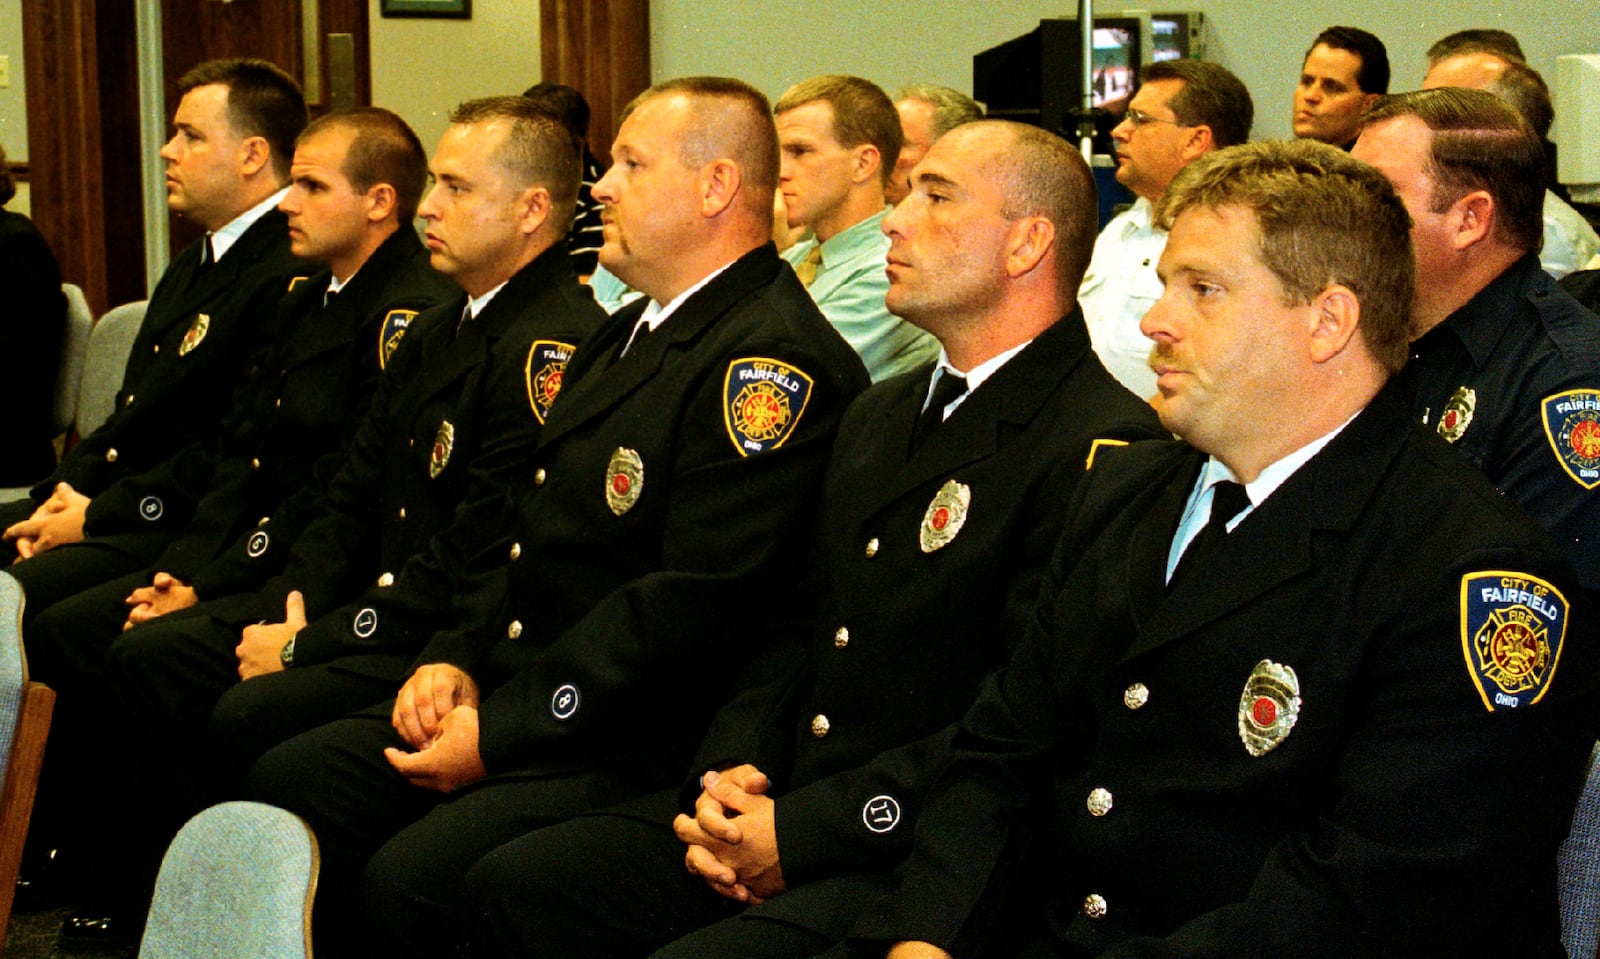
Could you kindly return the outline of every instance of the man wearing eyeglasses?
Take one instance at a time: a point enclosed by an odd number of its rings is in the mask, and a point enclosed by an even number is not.
[[[1166,233],[1152,223],[1152,206],[1179,170],[1207,152],[1248,141],[1254,109],[1249,92],[1233,74],[1216,64],[1189,60],[1153,62],[1142,71],[1140,88],[1130,101],[1125,118],[1110,134],[1116,145],[1117,179],[1138,197],[1132,207],[1112,219],[1101,232],[1079,293],[1094,348],[1110,372],[1137,395],[1148,398],[1156,395],[1155,378],[1147,362],[1152,341],[1139,330],[1140,321],[1163,289],[1154,269],[1166,242]]]

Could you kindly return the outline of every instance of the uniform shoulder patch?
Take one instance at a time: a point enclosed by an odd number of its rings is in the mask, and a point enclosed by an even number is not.
[[[544,424],[551,408],[560,391],[566,366],[575,348],[573,344],[550,340],[537,340],[532,343],[525,367],[525,378],[529,402],[533,413],[540,424]]]
[[[1578,389],[1549,396],[1541,401],[1541,412],[1545,432],[1558,461],[1569,476],[1583,488],[1592,490],[1600,485],[1600,390]]]
[[[380,328],[378,343],[378,356],[381,370],[386,368],[386,364],[419,311],[407,309],[394,309],[386,314]]]
[[[292,292],[300,283],[308,281],[311,277],[308,275],[298,275],[290,278],[286,292]]]
[[[1547,582],[1525,573],[1509,571],[1484,571],[1463,575],[1461,591],[1462,648],[1470,676],[1488,711],[1524,707],[1539,701],[1550,687],[1557,668],[1564,639],[1569,605],[1559,590]]]
[[[742,456],[749,456],[780,447],[795,430],[807,405],[814,383],[811,377],[796,367],[777,359],[758,357],[747,357],[732,360],[725,376],[723,410],[729,437]]]
[[[1091,442],[1085,465],[1086,472],[1093,468],[1096,455],[1102,447],[1113,447],[1128,446],[1128,441],[1108,438],[1095,438]]]

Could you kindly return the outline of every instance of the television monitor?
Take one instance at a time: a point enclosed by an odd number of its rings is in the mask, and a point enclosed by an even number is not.
[[[1555,116],[1551,137],[1557,145],[1557,178],[1561,183],[1575,186],[1571,193],[1581,202],[1600,202],[1600,54],[1575,54],[1557,57],[1554,83],[1551,90]]]
[[[1152,39],[1151,46],[1153,61],[1181,59],[1205,59],[1205,24],[1204,13],[1199,11],[1152,11],[1151,16]]]
[[[990,116],[1016,120],[1041,126],[1076,140],[1083,97],[1082,33],[1078,21],[1072,18],[1044,18],[1034,30],[976,54],[973,59],[973,96],[984,103]],[[1140,11],[1125,11],[1114,16],[1095,17],[1092,34],[1091,91],[1096,112],[1096,151],[1110,151],[1109,132],[1123,117],[1140,69],[1150,60],[1151,15]]]

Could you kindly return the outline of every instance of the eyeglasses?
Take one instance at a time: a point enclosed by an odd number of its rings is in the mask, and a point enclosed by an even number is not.
[[[1167,123],[1182,127],[1188,127],[1194,125],[1182,123],[1178,121],[1152,116],[1134,108],[1126,109],[1126,119],[1137,129],[1153,123]]]

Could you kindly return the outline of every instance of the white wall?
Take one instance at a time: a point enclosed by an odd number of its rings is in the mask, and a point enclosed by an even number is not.
[[[971,92],[971,54],[1033,28],[1041,17],[1070,15],[1078,6],[1071,0],[1011,0],[979,4],[966,0],[878,0],[870,5],[844,0],[787,0],[781,4],[742,0],[656,0],[652,5],[652,74],[658,78],[703,73],[738,75],[774,98],[791,83],[821,72],[854,72],[890,89],[910,81],[935,81]],[[1208,56],[1236,73],[1252,92],[1257,108],[1256,137],[1288,137],[1291,93],[1305,48],[1320,29],[1338,23],[1368,29],[1386,41],[1394,74],[1391,90],[1414,88],[1422,80],[1426,47],[1442,35],[1468,27],[1498,27],[1516,33],[1534,68],[1552,78],[1558,54],[1600,51],[1600,4],[1595,0],[1367,0],[1185,0],[1164,4],[1134,0],[1095,0],[1097,13],[1126,8],[1203,10],[1211,27]]]
[[[393,110],[412,124],[430,155],[447,125],[447,115],[459,102],[476,97],[518,93],[539,80],[541,66],[538,0],[473,0],[471,20],[381,17],[379,0],[370,0],[370,25],[373,104]]]

